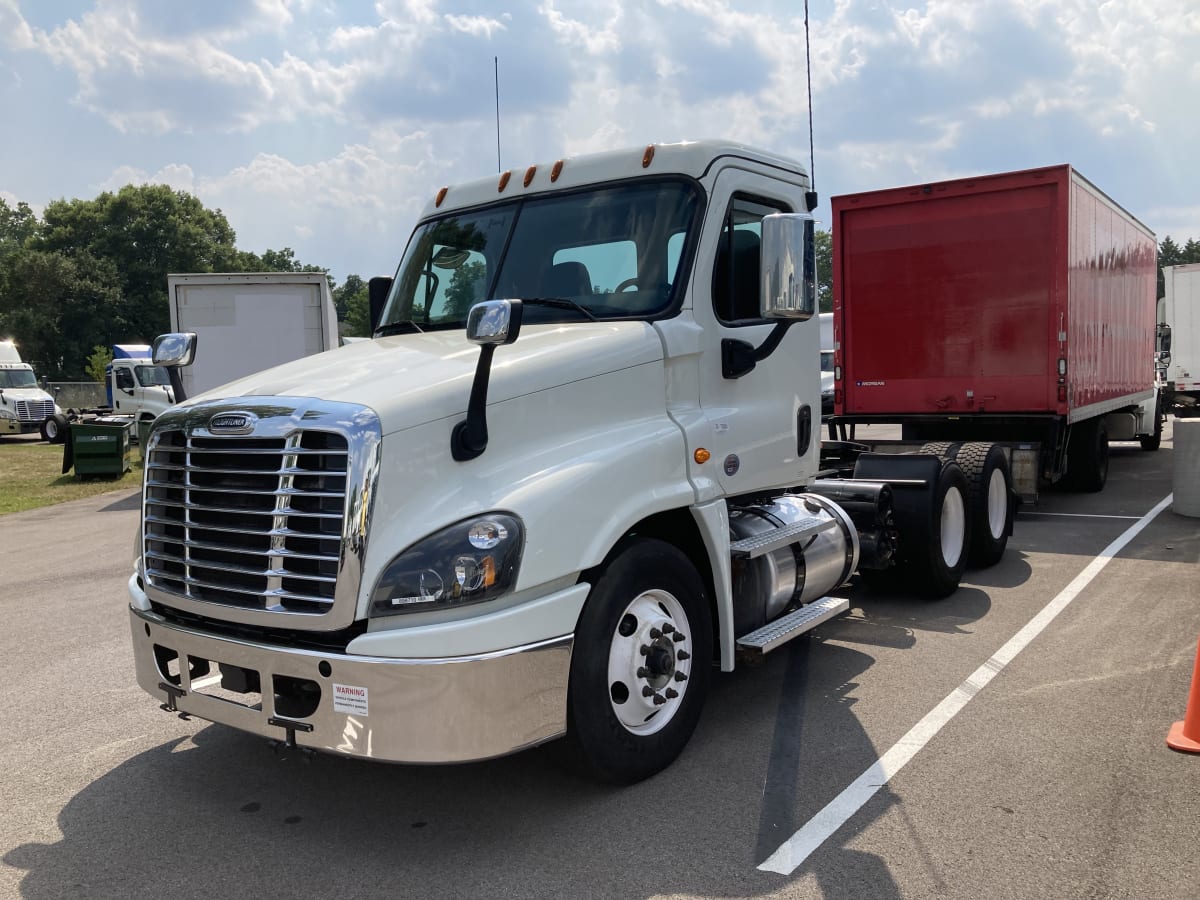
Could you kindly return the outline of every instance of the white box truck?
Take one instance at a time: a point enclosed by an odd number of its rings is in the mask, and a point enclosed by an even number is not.
[[[337,320],[328,279],[324,273],[304,273],[192,274],[168,274],[171,330],[197,333],[199,349],[195,364],[182,372],[187,396],[194,396],[240,377],[338,346]]]
[[[1178,418],[1200,415],[1200,263],[1163,267],[1165,290],[1160,318],[1169,328],[1169,356],[1164,356],[1167,406]]]
[[[1006,456],[983,443],[974,475],[990,488],[975,498],[960,464],[933,454],[874,454],[843,445],[832,460],[821,459],[819,338],[809,177],[799,163],[732,143],[702,142],[644,147],[556,161],[437,191],[417,224],[394,277],[371,280],[372,339],[253,375],[177,405],[157,418],[150,436],[137,564],[127,587],[137,681],[167,709],[230,725],[301,750],[415,764],[492,758],[563,736],[592,773],[620,783],[644,778],[672,762],[696,726],[712,672],[773,649],[847,609],[847,600],[829,594],[858,570],[931,596],[955,591],[967,560],[974,502],[988,504],[987,521],[1002,555],[1015,508]],[[161,338],[156,363],[186,365],[186,336]]]

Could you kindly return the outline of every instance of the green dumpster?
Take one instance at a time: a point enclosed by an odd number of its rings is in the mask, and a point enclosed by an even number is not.
[[[150,431],[153,425],[153,419],[143,419],[138,421],[137,426],[137,436],[138,440],[140,457],[144,461],[147,455],[147,448]]]
[[[100,475],[119,476],[132,468],[131,457],[130,427],[129,423],[115,424],[70,423],[70,450],[76,477],[81,478]]]

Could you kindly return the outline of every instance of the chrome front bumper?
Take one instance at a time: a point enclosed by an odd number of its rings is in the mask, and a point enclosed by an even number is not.
[[[568,677],[573,636],[476,656],[432,659],[394,659],[319,652],[209,635],[166,622],[160,615],[130,607],[130,619],[138,684],[168,708],[277,740],[320,751],[384,761],[414,763],[451,763],[493,758],[544,742],[565,733]],[[241,694],[221,689],[222,671],[230,674]],[[297,710],[297,688],[302,698]]]

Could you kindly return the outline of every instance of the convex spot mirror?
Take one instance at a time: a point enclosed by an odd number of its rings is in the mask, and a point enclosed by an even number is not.
[[[518,337],[522,316],[522,306],[520,300],[487,300],[471,307],[467,317],[466,332],[468,340],[481,345],[501,345],[513,343]]]
[[[152,360],[155,365],[170,367],[177,367],[190,366],[194,359],[197,341],[197,335],[193,333],[167,333],[156,338],[152,347]]]
[[[816,315],[817,309],[814,234],[814,220],[809,213],[787,213],[764,216],[761,227],[761,313],[765,318],[780,319],[806,320]]]

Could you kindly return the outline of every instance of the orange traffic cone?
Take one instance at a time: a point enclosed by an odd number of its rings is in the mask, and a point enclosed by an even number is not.
[[[1167,737],[1167,745],[1174,750],[1187,752],[1200,753],[1200,644],[1198,644],[1196,660],[1184,720],[1174,723]]]

